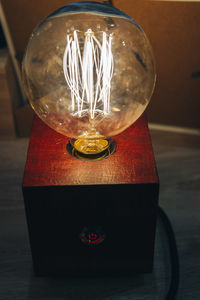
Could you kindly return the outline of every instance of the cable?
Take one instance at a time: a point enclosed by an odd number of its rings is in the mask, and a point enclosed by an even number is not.
[[[169,243],[169,247],[171,264],[171,280],[169,288],[165,300],[175,300],[177,294],[179,283],[179,260],[178,253],[175,236],[172,226],[168,217],[164,211],[161,207],[158,207],[158,214],[164,226]]]

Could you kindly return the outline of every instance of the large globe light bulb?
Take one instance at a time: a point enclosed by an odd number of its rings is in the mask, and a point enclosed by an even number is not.
[[[150,44],[143,31],[136,22],[123,12],[115,7],[106,4],[95,2],[76,2],[62,7],[44,19],[37,27],[31,35],[23,60],[23,80],[26,93],[32,107],[39,117],[52,128],[58,132],[71,138],[72,144],[79,153],[90,155],[100,153],[109,147],[111,137],[122,132],[138,119],[145,109],[151,97],[155,83],[155,68]]]

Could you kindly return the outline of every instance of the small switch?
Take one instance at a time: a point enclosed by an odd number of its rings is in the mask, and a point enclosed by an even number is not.
[[[84,228],[81,233],[80,236],[81,241],[85,244],[90,245],[97,245],[103,242],[105,238],[105,235],[102,229],[98,227],[99,228],[95,228],[89,229],[91,228],[84,227]]]

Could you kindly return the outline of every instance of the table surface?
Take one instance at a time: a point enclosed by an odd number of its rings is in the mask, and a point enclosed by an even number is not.
[[[168,288],[170,270],[168,248],[165,234],[159,220],[158,222],[156,238],[154,270],[152,274],[138,275],[127,277],[94,279],[96,278],[35,278],[32,272],[32,268],[30,251],[21,187],[28,143],[28,139],[17,139],[0,141],[0,239],[0,300],[23,300],[27,299],[34,300],[74,300],[78,299],[93,300],[127,300],[131,299],[140,300],[162,300]],[[180,260],[180,286],[177,300],[200,300],[200,183],[200,138],[198,137],[155,131],[151,132],[160,181],[160,205],[164,208],[171,220],[176,236]]]

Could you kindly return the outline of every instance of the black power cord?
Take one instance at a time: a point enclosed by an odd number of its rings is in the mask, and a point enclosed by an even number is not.
[[[172,226],[168,217],[164,211],[161,207],[158,207],[158,214],[164,226],[169,243],[169,247],[171,266],[171,280],[169,288],[165,300],[175,300],[176,298],[177,293],[179,284],[179,260],[178,253],[175,236]]]

